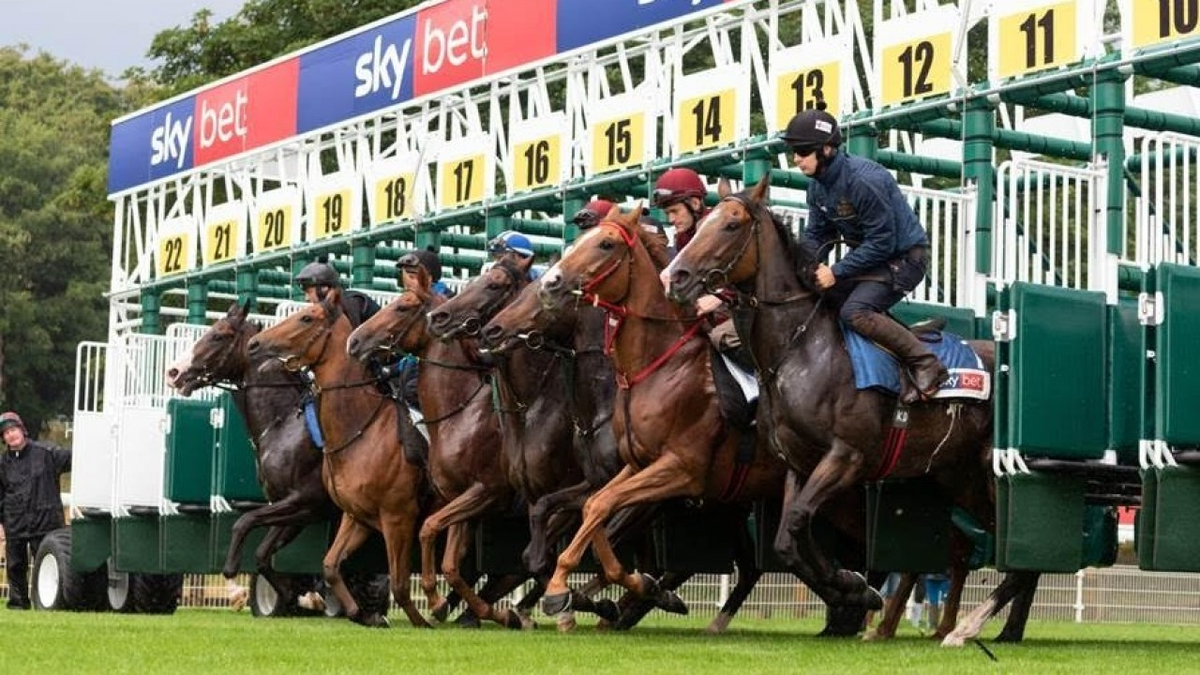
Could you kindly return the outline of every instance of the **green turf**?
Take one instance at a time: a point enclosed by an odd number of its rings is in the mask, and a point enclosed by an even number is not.
[[[999,661],[993,663],[977,646],[946,650],[906,628],[895,642],[877,643],[813,638],[820,625],[814,620],[738,619],[724,636],[704,635],[705,618],[657,618],[629,633],[598,632],[585,622],[572,634],[558,634],[544,618],[537,630],[514,634],[495,627],[472,631],[447,627],[423,631],[395,623],[391,630],[370,630],[334,618],[254,619],[247,613],[211,610],[182,610],[170,617],[0,611],[0,656],[4,673],[100,673],[355,673],[426,674],[621,673],[739,674],[796,673],[1081,673],[1194,672],[1200,662],[1200,628],[1156,625],[1082,625],[1066,623],[1030,623],[1024,645],[988,645]],[[991,625],[985,635],[993,635],[999,626]]]

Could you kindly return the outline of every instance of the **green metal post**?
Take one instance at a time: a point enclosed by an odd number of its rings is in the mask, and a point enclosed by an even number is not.
[[[257,301],[258,289],[258,276],[255,270],[251,268],[240,268],[236,274],[236,282],[235,290],[239,304],[243,304],[249,303],[252,308]]]
[[[743,162],[743,181],[746,186],[756,185],[762,177],[771,173],[771,162],[766,159],[752,159]]]
[[[161,307],[161,292],[157,290],[143,290],[140,295],[140,302],[142,310],[142,319],[141,332],[145,334],[161,334],[162,330],[160,313]]]
[[[993,139],[995,132],[995,111],[987,99],[973,99],[968,102],[963,115],[963,177],[966,182],[974,183],[976,190],[976,210],[975,217],[976,239],[976,273],[991,274],[993,223],[993,204],[995,193],[995,175]]]
[[[311,260],[306,259],[297,259],[293,258],[291,265],[291,275],[293,279]],[[293,300],[301,301],[304,300],[303,290],[293,283],[289,281],[289,285],[292,289],[291,294]]]
[[[1093,135],[1096,153],[1106,159],[1108,187],[1106,199],[1107,253],[1118,254],[1122,251],[1122,239],[1124,219],[1124,164],[1125,160],[1123,140],[1125,103],[1124,76],[1114,68],[1098,72],[1095,84],[1091,91],[1094,114],[1093,123]]]
[[[205,282],[202,281],[190,284],[187,288],[188,302],[188,312],[187,323],[194,324],[206,324],[206,318],[208,295],[208,288]]]
[[[569,198],[562,201],[562,214],[564,223],[563,238],[564,246],[571,243],[579,236],[579,229],[570,219],[587,204],[583,199]]]
[[[376,252],[374,246],[369,244],[357,243],[352,248],[351,283],[352,287],[370,287],[374,281],[374,272]]]
[[[846,126],[847,142],[847,149],[850,154],[874,160],[877,156],[879,148],[878,143],[878,129],[869,124]]]

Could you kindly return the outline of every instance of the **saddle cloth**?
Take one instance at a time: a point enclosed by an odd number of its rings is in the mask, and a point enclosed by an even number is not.
[[[984,366],[983,362],[962,337],[948,332],[929,331],[918,336],[948,369],[950,376],[933,398],[938,399],[965,399],[987,400],[991,392],[991,374]],[[844,321],[841,326],[854,372],[857,389],[873,388],[898,395],[900,390],[900,362],[890,353],[854,331]]]

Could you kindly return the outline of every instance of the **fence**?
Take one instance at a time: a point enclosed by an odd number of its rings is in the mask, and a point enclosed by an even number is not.
[[[1031,613],[1033,621],[1072,621],[1088,623],[1137,623],[1200,624],[1200,575],[1144,572],[1133,566],[1115,566],[1110,568],[1088,569],[1075,574],[1047,574],[1042,577]],[[766,574],[741,609],[740,615],[761,618],[791,619],[822,616],[825,608],[806,587],[793,577],[783,574]],[[736,579],[719,575],[697,575],[680,592],[694,614],[714,613]],[[229,606],[225,579],[217,575],[185,575],[182,607],[224,608]],[[1002,575],[994,570],[979,570],[970,575],[964,597],[964,608],[968,610],[979,604],[1001,579]],[[413,576],[413,597],[424,612],[424,598]],[[576,588],[587,579],[579,577],[572,580]],[[237,581],[248,586],[248,576],[242,575]],[[615,597],[616,590],[609,589],[609,597]],[[7,579],[3,591],[7,597]],[[1000,616],[1007,617],[1007,609]]]

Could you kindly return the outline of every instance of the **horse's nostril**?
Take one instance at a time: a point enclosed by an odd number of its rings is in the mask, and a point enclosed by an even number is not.
[[[482,336],[485,342],[491,345],[493,345],[501,339],[503,335],[503,330],[500,326],[490,325],[485,327],[482,332]]]
[[[436,311],[429,314],[430,324],[436,326],[441,325],[449,321],[449,314],[446,312]]]
[[[168,379],[176,379],[178,376],[178,370],[173,367],[167,371]]]

